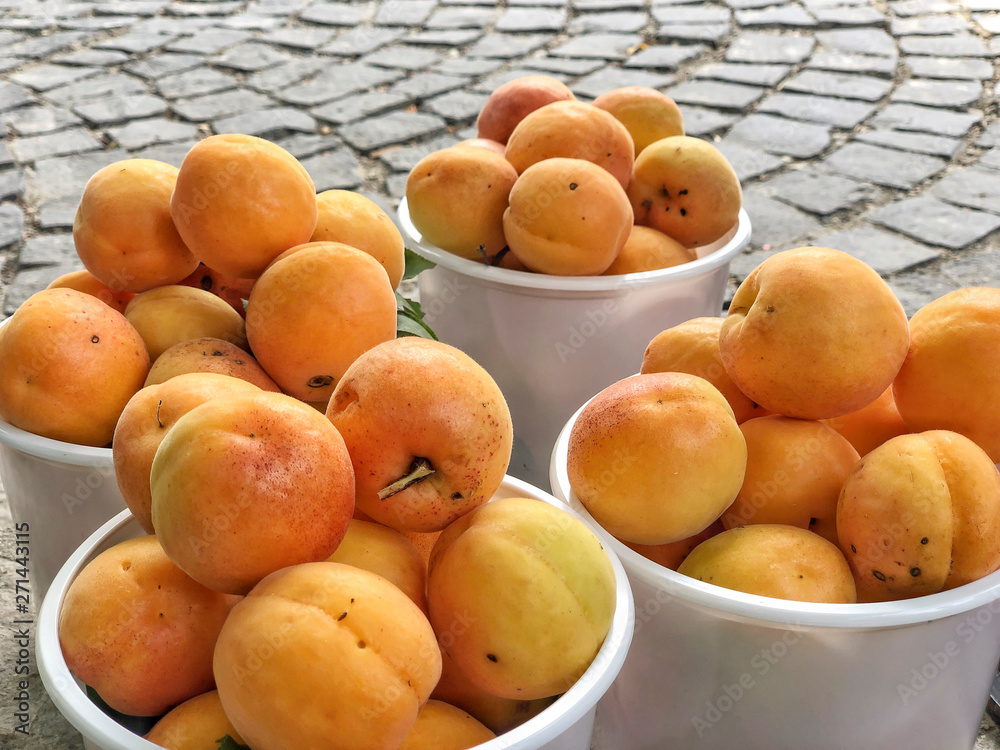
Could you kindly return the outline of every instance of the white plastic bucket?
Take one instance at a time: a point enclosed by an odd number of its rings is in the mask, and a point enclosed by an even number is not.
[[[598,706],[597,731],[602,747],[638,750],[673,748],[772,750],[940,750],[973,747],[1000,658],[1000,571],[954,590],[901,602],[829,605],[794,602],[744,594],[697,581],[656,564],[623,545],[602,529],[599,533],[623,563],[634,591],[636,626],[632,647],[618,679]],[[569,433],[578,411],[559,435],[552,455],[551,478],[554,494],[594,525],[598,525],[571,492],[566,468]]]
[[[512,413],[515,441],[510,473],[540,487],[547,487],[549,457],[560,426],[585,399],[619,379],[638,370],[646,345],[658,332],[695,317],[720,315],[731,261],[748,244],[751,230],[748,215],[741,209],[738,224],[715,244],[697,248],[698,260],[671,268],[617,276],[571,277],[537,274],[487,266],[458,256],[425,243],[410,220],[404,198],[397,213],[408,247],[437,265],[418,276],[420,301],[428,322],[440,339],[466,352],[490,373],[505,395]]]
[[[127,510],[120,513],[97,530],[71,555],[54,580],[40,610],[37,629],[36,660],[42,681],[53,703],[73,726],[82,733],[87,750],[154,750],[157,746],[132,733],[102,712],[88,697],[80,684],[69,672],[58,639],[58,617],[68,587],[84,566],[101,552],[117,543],[145,533]],[[478,746],[478,750],[590,750],[596,704],[612,683],[622,666],[632,638],[634,609],[632,597],[624,569],[614,553],[608,552],[616,577],[616,607],[610,631],[591,666],[572,687],[549,707],[517,728]],[[582,517],[551,496],[513,477],[507,477],[493,498],[520,497],[535,498],[560,508],[583,521]],[[596,532],[594,522],[584,521]]]
[[[90,447],[50,439],[26,432],[0,419],[0,475],[9,503],[16,531],[28,535],[17,537],[18,544],[28,547],[28,589],[39,602],[63,563],[95,530],[126,507],[118,486],[113,467],[111,449]]]

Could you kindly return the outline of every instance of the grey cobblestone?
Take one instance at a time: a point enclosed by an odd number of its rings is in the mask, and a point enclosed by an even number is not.
[[[983,91],[982,83],[967,81],[940,81],[921,79],[911,79],[903,82],[892,94],[891,100],[916,104],[939,107],[963,108],[971,105],[978,101]]]
[[[824,97],[780,91],[764,99],[758,107],[758,111],[781,114],[791,118],[814,122],[829,124],[839,128],[852,129],[875,113],[877,109],[876,105],[863,102],[844,100],[832,97]]]
[[[563,28],[566,23],[567,15],[566,11],[542,8],[529,8],[511,7],[506,10],[497,21],[495,27],[499,32],[524,32],[557,31]],[[633,31],[637,29],[607,29],[590,27],[576,30],[581,31]]]
[[[846,144],[823,161],[829,168],[847,175],[876,184],[903,189],[910,189],[944,169],[948,162],[935,157],[876,146],[859,142]]]
[[[238,85],[236,79],[232,76],[209,67],[200,67],[180,73],[162,77],[157,80],[155,86],[162,95],[171,99],[184,98],[190,98],[216,92],[233,89]]]
[[[736,83],[760,86],[773,87],[786,77],[791,70],[791,66],[778,64],[738,64],[721,62],[705,65],[694,71],[694,78],[711,78]]]
[[[444,129],[445,125],[444,120],[436,116],[422,113],[397,112],[386,115],[350,123],[339,129],[339,135],[349,144],[365,152],[429,135]]]
[[[247,90],[234,90],[175,102],[172,106],[173,111],[182,118],[194,122],[200,122],[212,120],[252,109],[261,109],[269,106],[273,103],[266,97]]]
[[[823,216],[848,209],[864,201],[871,199],[876,190],[872,184],[830,173],[813,166],[786,172],[759,184],[764,195],[777,198],[809,212]]]
[[[954,250],[962,249],[1000,228],[1000,216],[954,206],[929,196],[920,196],[905,199],[877,208],[868,214],[868,219],[930,245],[935,245]]]
[[[103,144],[83,128],[75,127],[55,133],[39,135],[20,138],[11,143],[11,150],[19,162],[23,164],[33,163],[40,158],[71,154],[100,149]]]
[[[815,157],[827,149],[831,142],[829,126],[796,121],[770,115],[757,113],[749,115],[737,123],[730,131],[727,138],[776,154],[807,158]]]
[[[906,60],[907,65],[915,76],[926,78],[987,80],[993,77],[993,69],[989,61],[981,59],[948,58],[910,55]]]
[[[388,111],[397,108],[407,102],[409,98],[400,94],[393,94],[386,92],[371,92],[345,97],[311,109],[311,114],[323,121],[329,122],[339,125]]]
[[[897,58],[878,55],[871,55],[856,53],[833,52],[822,50],[812,55],[805,67],[818,69],[854,73],[866,73],[890,77],[895,71],[897,63]]]
[[[628,56],[629,51],[638,46],[642,40],[640,36],[629,34],[588,34],[571,39],[550,51],[552,55],[569,57],[615,59],[622,59]]]
[[[892,87],[891,82],[881,78],[851,74],[806,70],[788,80],[784,86],[784,90],[804,93],[819,96],[832,96],[844,99],[858,99],[871,102],[877,101],[887,94]]]
[[[864,225],[851,229],[818,237],[814,241],[817,246],[834,248],[848,253],[868,264],[882,275],[891,275],[934,260],[941,256],[940,252],[929,246],[917,243],[899,235],[871,225]]]
[[[0,121],[4,122],[17,134],[21,136],[35,135],[52,132],[81,123],[81,119],[69,110],[53,106],[30,106],[16,109],[7,112],[0,116]]]
[[[686,82],[671,88],[665,92],[679,103],[713,107],[730,110],[743,111],[767,93],[764,88],[724,82],[706,80]]]
[[[816,43],[813,37],[784,34],[773,34],[761,32],[744,32],[737,37],[728,48],[725,55],[726,60],[732,62],[796,64],[806,59],[812,52]]]
[[[77,260],[75,245],[72,236],[67,234],[53,234],[55,235],[40,236],[29,239],[25,242],[20,254],[19,260],[21,267],[46,266],[62,264],[69,264]]]
[[[981,121],[981,115],[973,112],[956,112],[909,104],[892,104],[883,109],[872,121],[873,125],[895,128],[901,130],[915,131],[954,137],[962,137],[975,125]]]
[[[25,191],[27,183],[26,174],[24,170],[19,168],[14,168],[0,171],[0,201],[11,199],[21,198]]]
[[[25,223],[23,210],[17,205],[13,203],[1,203],[0,208],[0,249],[8,247],[20,241],[23,236]]]
[[[1000,173],[991,170],[974,167],[969,167],[951,173],[935,184],[931,190],[931,194],[950,203],[993,213],[1000,214]]]
[[[93,126],[104,126],[118,124],[132,119],[148,117],[163,114],[168,108],[163,100],[155,96],[144,94],[132,94],[130,95],[109,97],[85,104],[79,104],[73,108],[74,113]]]
[[[954,157],[962,147],[962,143],[959,139],[940,136],[886,129],[876,129],[860,133],[856,136],[857,140],[864,142],[898,149],[948,158]]]

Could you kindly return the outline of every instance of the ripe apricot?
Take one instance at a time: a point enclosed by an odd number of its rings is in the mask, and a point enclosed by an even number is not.
[[[153,363],[146,378],[145,386],[162,383],[182,374],[198,372],[225,375],[249,382],[266,391],[281,392],[279,388],[254,358],[243,349],[223,339],[203,337],[176,344],[165,350]]]
[[[505,145],[497,141],[486,138],[472,138],[461,141],[454,145],[462,147],[469,147],[484,148],[494,152],[501,156],[505,156]]]
[[[613,275],[642,272],[677,266],[697,259],[695,252],[659,231],[639,225],[632,225],[627,240],[612,264],[602,274]]]
[[[471,715],[460,709],[442,701],[431,699],[421,707],[414,725],[401,744],[398,750],[467,750],[495,738],[496,735]]]
[[[674,100],[654,88],[642,86],[626,86],[607,91],[599,96],[593,101],[593,105],[610,113],[624,125],[632,137],[637,155],[650,144],[662,138],[684,134],[683,115]]]
[[[198,267],[187,277],[179,282],[182,285],[198,288],[216,295],[228,303],[243,317],[245,316],[244,301],[248,299],[254,282],[254,279],[243,279],[226,275],[208,267],[203,263],[199,263]]]
[[[895,404],[891,386],[874,401],[858,410],[841,416],[822,420],[826,424],[846,438],[862,457],[889,439],[909,432]]]
[[[571,100],[575,98],[573,92],[564,84],[551,76],[538,75],[534,76],[523,76],[501,85],[492,92],[483,106],[477,118],[478,138],[492,140],[505,145],[515,127],[526,115],[542,106],[556,101]]]
[[[50,289],[67,288],[73,289],[96,297],[119,312],[123,313],[129,301],[135,296],[133,292],[117,291],[100,281],[88,271],[84,269],[63,274],[52,281],[46,288]]]
[[[171,216],[170,203],[179,170],[167,163],[146,159],[126,159],[106,166],[92,175],[84,188],[74,221],[73,238],[77,253],[87,269],[99,280],[114,290],[139,292],[165,285],[178,283],[196,268],[198,261],[178,232]]]
[[[310,176],[294,156],[275,144],[260,138],[238,133],[209,136],[193,146],[182,161],[170,205],[171,215],[181,237],[200,261],[224,274],[241,278],[256,278],[274,258],[286,249],[308,241],[316,226],[317,210],[315,186]]]
[[[140,335],[121,314],[91,295],[69,288],[42,290],[25,301],[0,329],[0,417],[16,427],[52,439],[92,446],[105,446],[110,442],[119,416],[132,395],[141,388],[149,367],[149,357]]]
[[[697,534],[679,541],[660,545],[644,545],[623,541],[623,544],[644,557],[666,568],[676,570],[683,561],[698,544],[725,530],[721,520],[717,520]]]
[[[243,740],[226,716],[216,689],[190,699],[174,708],[159,720],[146,735],[145,739],[168,750],[203,750],[217,744],[219,740],[228,735],[238,744],[244,744]]]

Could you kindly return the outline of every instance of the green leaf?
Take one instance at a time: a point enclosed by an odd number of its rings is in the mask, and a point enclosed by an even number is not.
[[[231,735],[227,734],[222,738],[215,740],[218,746],[218,750],[250,750],[249,746],[242,744],[240,744],[233,739]]]
[[[435,340],[439,340],[435,333],[425,322],[423,312],[419,303],[403,296],[399,292],[395,292],[397,303],[397,337],[414,336]]]
[[[407,247],[404,251],[405,264],[404,269],[403,279],[408,279],[416,277],[419,273],[435,266],[433,262],[424,258]]]

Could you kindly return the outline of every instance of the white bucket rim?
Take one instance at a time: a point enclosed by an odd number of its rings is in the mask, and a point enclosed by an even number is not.
[[[63,657],[58,636],[58,617],[69,585],[103,541],[133,520],[127,508],[102,525],[67,559],[50,586],[40,608],[37,623],[36,662],[44,686],[54,705],[72,725],[91,741],[98,743],[102,750],[156,750],[157,746],[119,724],[94,704],[71,673]],[[487,742],[476,746],[476,750],[536,750],[557,737],[582,719],[608,690],[622,668],[632,640],[634,625],[634,602],[625,569],[614,553],[605,547],[614,570],[616,585],[616,607],[609,632],[591,665],[570,689],[540,713],[517,727]],[[581,515],[551,495],[519,479],[507,475],[500,491],[506,497],[524,496],[538,499],[569,513],[584,523],[603,540],[598,529]]]
[[[739,212],[737,224],[715,243],[699,249],[699,258],[684,264],[657,270],[609,276],[559,276],[521,271],[491,266],[455,255],[425,241],[410,219],[405,196],[400,202],[397,212],[399,223],[409,248],[427,260],[456,273],[485,282],[516,289],[526,293],[537,291],[576,292],[617,292],[689,279],[725,266],[742,251],[749,241],[751,229],[749,216],[742,207]]]
[[[67,442],[45,437],[26,431],[0,419],[0,445],[4,445],[31,456],[60,463],[85,467],[111,467],[113,464],[111,448],[89,446]]]
[[[1000,600],[1000,570],[954,589],[901,601],[843,604],[808,603],[748,594],[724,588],[685,576],[650,560],[629,548],[601,527],[571,490],[568,477],[567,454],[570,431],[586,403],[574,413],[560,432],[553,449],[550,467],[550,479],[553,494],[583,517],[598,532],[619,558],[630,576],[683,601],[715,611],[724,616],[748,619],[773,627],[828,628],[834,630],[877,630],[909,626],[965,613]]]

